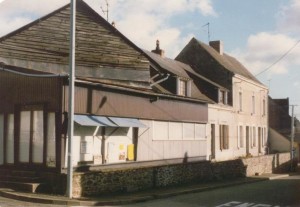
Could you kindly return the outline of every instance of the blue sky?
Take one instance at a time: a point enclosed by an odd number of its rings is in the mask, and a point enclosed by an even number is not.
[[[201,41],[207,43],[207,27],[201,27],[210,22],[210,40],[223,40],[225,52],[235,57],[247,67],[254,75],[267,68],[275,62],[284,54],[295,45],[292,51],[266,72],[257,77],[264,84],[270,87],[270,95],[274,98],[290,98],[290,104],[298,104],[296,114],[299,119],[300,117],[300,44],[296,42],[300,40],[300,0],[254,0],[248,1],[232,0],[119,0],[107,0],[109,4],[109,21],[115,21],[118,29],[140,47],[149,50],[155,49],[155,40],[159,39],[168,57],[174,58],[191,38],[195,37]],[[70,2],[69,0],[4,0],[0,1],[0,36],[28,23]],[[101,7],[106,8],[106,0],[85,0],[90,6],[104,17]]]

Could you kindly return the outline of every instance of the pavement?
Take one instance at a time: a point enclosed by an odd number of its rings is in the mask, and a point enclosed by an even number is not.
[[[59,195],[53,195],[33,193],[18,192],[11,189],[1,188],[0,191],[0,196],[8,198],[17,200],[30,202],[34,203],[51,204],[57,205],[78,206],[93,206],[116,205],[121,205],[140,202],[180,195],[184,194],[193,193],[212,190],[220,188],[230,187],[236,185],[240,185],[244,184],[264,181],[278,179],[290,176],[292,174],[262,174],[262,175],[231,180],[223,180],[211,182],[195,184],[184,185],[173,187],[154,189],[139,192],[119,194],[107,196],[93,197],[87,197],[77,198],[71,199],[65,196]]]

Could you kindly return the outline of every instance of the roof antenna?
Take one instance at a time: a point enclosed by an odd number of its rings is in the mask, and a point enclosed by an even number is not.
[[[106,10],[104,10],[102,6],[100,7],[104,15],[106,14],[106,18],[107,16],[106,20],[109,21],[109,5],[108,0],[105,0],[106,4]]]
[[[201,27],[206,27],[207,25],[208,30],[207,28],[208,42],[209,44],[210,41],[210,23],[209,22],[207,23]]]

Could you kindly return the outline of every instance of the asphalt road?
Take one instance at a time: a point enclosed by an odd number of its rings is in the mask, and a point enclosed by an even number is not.
[[[238,207],[294,207],[300,207],[300,175],[294,175],[292,176],[280,179],[247,184],[202,192],[183,195],[162,199],[127,205],[122,205],[125,207],[229,207],[233,206]],[[41,204],[18,201],[0,197],[0,207],[24,206],[47,207],[62,207],[64,206],[55,205]]]
[[[54,205],[39,204],[35,203],[26,202],[14,200],[6,198],[0,196],[0,207],[54,207]],[[55,205],[57,207],[61,207],[63,206],[59,206]]]
[[[165,199],[155,200],[147,202],[134,204],[125,206],[136,207],[200,207],[229,207],[233,206],[246,207],[275,207],[296,206],[300,207],[300,175],[296,175],[280,179],[236,186],[203,192],[197,193],[178,196]]]

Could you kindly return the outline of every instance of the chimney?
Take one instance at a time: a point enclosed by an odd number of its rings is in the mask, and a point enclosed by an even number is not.
[[[215,41],[211,41],[210,40],[209,45],[213,48],[221,55],[223,55],[223,50],[224,50],[223,46],[223,42],[219,40]]]
[[[161,56],[162,57],[164,57],[165,51],[161,49],[160,48],[160,43],[158,39],[156,42],[156,49],[151,51],[152,52],[157,54]]]

